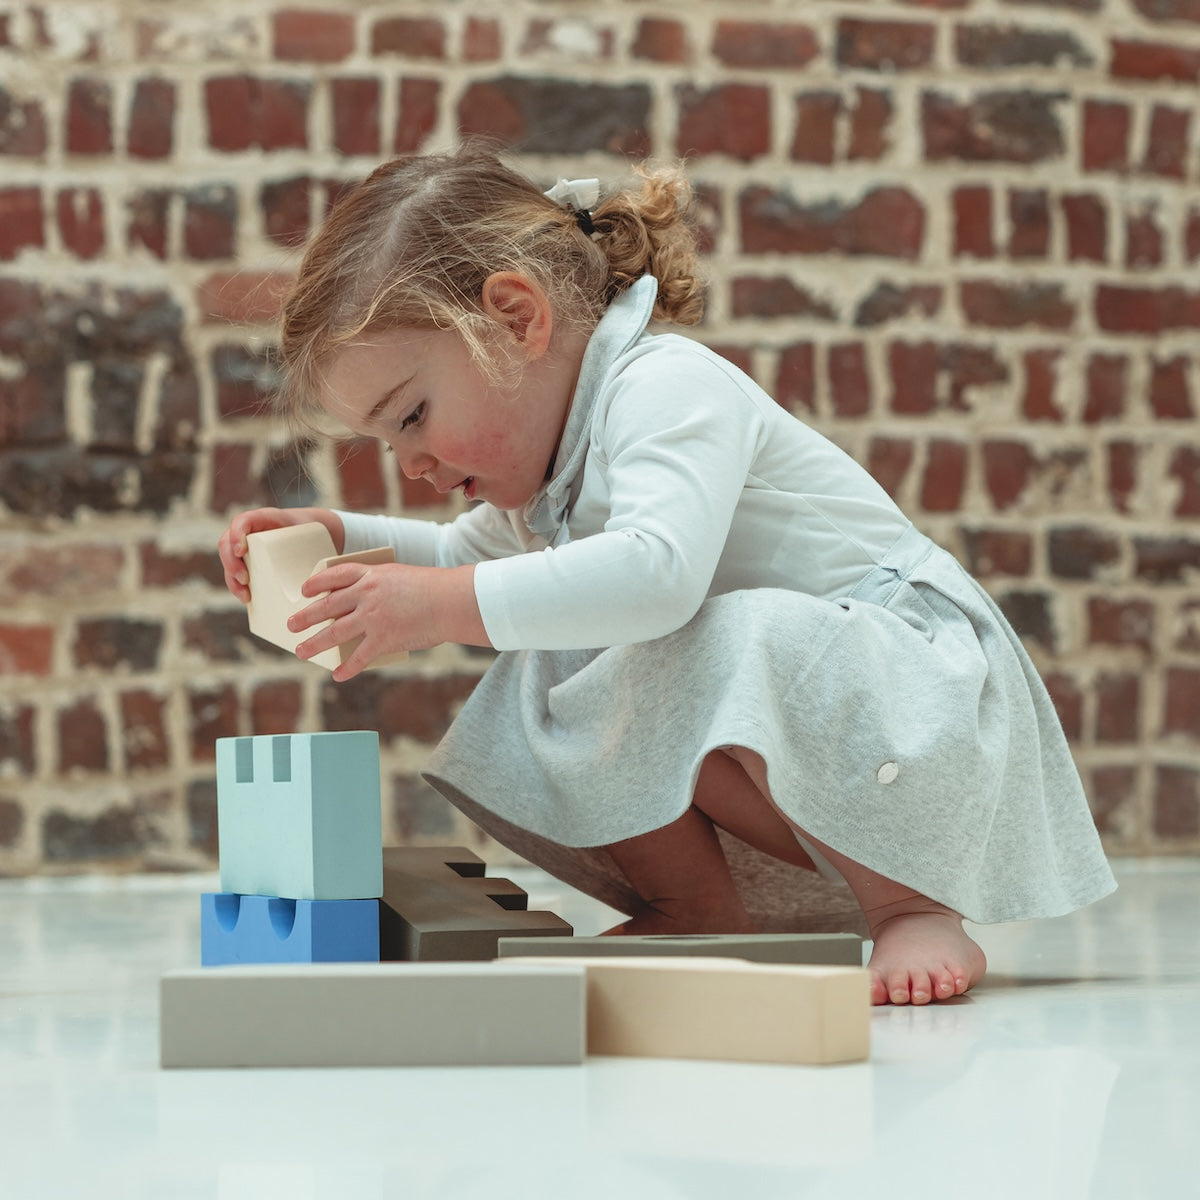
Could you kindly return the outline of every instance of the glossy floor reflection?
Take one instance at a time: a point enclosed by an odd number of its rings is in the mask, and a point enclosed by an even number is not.
[[[1200,861],[1117,864],[1121,890],[1093,908],[1058,921],[975,929],[992,965],[988,982],[966,999],[934,1008],[876,1010],[871,1063],[827,1069],[591,1058],[583,1067],[326,1071],[164,1072],[157,1068],[157,980],[165,969],[198,963],[198,893],[215,885],[210,877],[0,883],[0,1195],[10,1200],[58,1197],[248,1200],[382,1200],[435,1197],[439,1200],[697,1200],[888,1197],[1121,1198],[1200,1195],[1195,1138],[1200,1122]],[[553,908],[585,934],[598,932],[612,915],[535,871],[509,872],[539,906]]]

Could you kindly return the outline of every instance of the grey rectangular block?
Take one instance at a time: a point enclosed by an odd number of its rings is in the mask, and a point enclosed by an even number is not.
[[[498,944],[498,957],[635,957],[722,957],[754,962],[784,964],[862,966],[863,938],[851,933],[793,934],[645,936],[622,935],[587,937],[503,937]]]
[[[162,977],[160,991],[161,1066],[166,1067],[326,1067],[578,1064],[585,1053],[586,983],[584,966],[565,962],[546,965],[460,963],[444,964],[320,964],[229,966],[171,972]]]

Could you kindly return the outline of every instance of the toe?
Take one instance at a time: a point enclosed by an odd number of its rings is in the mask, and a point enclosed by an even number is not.
[[[930,973],[930,980],[933,997],[938,1000],[947,999],[965,990],[965,986],[960,986],[960,980],[965,983],[965,975],[961,970],[951,967],[944,967]]]
[[[909,979],[909,991],[911,1002],[915,1005],[928,1004],[932,998],[933,988],[929,974],[923,970],[917,970],[911,971]]]
[[[872,1006],[879,1006],[886,1005],[890,1001],[887,985],[879,972],[873,970],[870,974],[871,993],[870,1002]]]
[[[901,1005],[909,1003],[911,998],[911,987],[909,973],[905,971],[893,971],[887,975],[887,990],[889,999],[892,1004]]]

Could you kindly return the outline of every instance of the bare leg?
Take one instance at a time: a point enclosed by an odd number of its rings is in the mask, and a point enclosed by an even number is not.
[[[874,945],[870,961],[873,1004],[924,1004],[962,994],[983,977],[987,966],[982,949],[963,931],[961,915],[907,887],[867,869],[801,830],[846,880],[864,912]],[[737,761],[753,783],[760,799],[787,823],[771,801],[763,759],[741,748],[731,748],[728,756]],[[723,823],[718,813],[709,813],[718,824]],[[697,791],[698,803],[705,798]]]

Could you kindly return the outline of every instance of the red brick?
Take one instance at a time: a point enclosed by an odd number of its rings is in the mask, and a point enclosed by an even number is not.
[[[1171,667],[1166,673],[1162,731],[1164,735],[1178,734],[1200,742],[1200,668]]]
[[[1173,515],[1186,518],[1195,518],[1200,516],[1200,450],[1190,444],[1175,448],[1168,467],[1168,474],[1178,483],[1179,489]]]
[[[1102,263],[1107,262],[1107,213],[1103,199],[1093,194],[1064,194],[1060,199],[1066,223],[1067,237],[1067,256],[1072,261],[1090,261]]]
[[[166,721],[167,699],[143,688],[122,693],[120,697],[121,723],[125,765],[129,769],[152,769],[170,765],[170,747]]]
[[[343,442],[338,446],[337,469],[343,506],[354,511],[385,508],[387,502],[387,489],[383,472],[379,442],[372,438],[358,438]]]
[[[246,75],[214,77],[205,82],[205,100],[208,124],[208,142],[213,149],[229,152],[258,148],[268,151],[287,149],[306,149],[308,145],[307,124],[311,85],[306,82],[274,79],[259,79]]]
[[[277,60],[322,63],[342,61],[352,53],[354,48],[354,15],[345,13],[302,9],[283,9],[275,12],[272,17],[273,47],[274,56]]]
[[[1047,542],[1051,575],[1064,579],[1094,579],[1106,573],[1119,562],[1121,554],[1121,540],[1114,532],[1083,525],[1073,525],[1050,529]]]
[[[1124,414],[1124,401],[1128,386],[1128,359],[1123,355],[1095,354],[1088,359],[1086,375],[1086,400],[1083,416],[1084,422],[1091,423],[1119,419]]]
[[[1192,420],[1196,415],[1192,400],[1188,371],[1190,359],[1183,354],[1164,361],[1152,360],[1149,393],[1151,406],[1157,419]]]
[[[838,252],[852,256],[875,256],[910,259],[918,258],[924,243],[925,211],[919,199],[904,187],[878,187],[855,202],[843,203],[828,201],[803,206],[789,194],[752,186],[740,195],[739,204],[742,249],[750,253],[824,254]]]
[[[260,206],[264,234],[281,246],[296,247],[303,245],[308,239],[311,221],[312,195],[312,181],[306,175],[263,184],[260,193]]]
[[[786,347],[780,352],[774,394],[778,403],[789,411],[796,412],[802,409],[812,413],[815,409],[815,361],[814,348],[811,343],[796,343]]]
[[[796,125],[790,152],[793,160],[797,161],[830,164],[834,162],[837,120],[841,107],[841,98],[835,91],[800,93],[795,99]]]
[[[1072,743],[1082,740],[1083,726],[1083,694],[1076,680],[1063,672],[1050,672],[1045,677],[1045,683],[1066,736]]]
[[[1083,106],[1082,165],[1086,171],[1125,171],[1128,167],[1128,158],[1131,121],[1131,109],[1126,103],[1113,101],[1087,100]]]
[[[1052,654],[1059,650],[1058,636],[1052,595],[1043,590],[1021,589],[1011,589],[996,595],[997,605],[1020,639],[1026,643],[1036,643]]]
[[[294,680],[278,680],[259,684],[254,688],[250,700],[250,714],[252,733],[257,736],[287,734],[300,731],[302,720],[303,688]]]
[[[703,343],[714,353],[719,355],[737,367],[746,374],[753,376],[753,365],[754,355],[751,347],[723,342],[706,341]]]
[[[35,730],[36,709],[31,705],[22,705],[15,708],[7,708],[0,715],[0,768],[9,779],[14,771],[27,777],[33,775],[37,767],[37,757]]]
[[[1167,537],[1134,537],[1135,573],[1138,579],[1153,583],[1167,583],[1194,582],[1200,578],[1200,541],[1186,536],[1171,536]]]
[[[145,541],[138,546],[140,584],[142,588],[174,588],[180,584],[195,583],[206,583],[213,587],[223,586],[223,576],[219,561],[209,548],[192,551],[165,551],[156,541]]]
[[[983,69],[1010,69],[1018,67],[1036,67],[1055,68],[1063,65],[1084,66],[1094,65],[1093,57],[1081,41],[1071,33],[1057,30],[1037,30],[1022,26],[987,24],[958,25],[955,30],[956,57],[959,63],[965,66]]]
[[[441,82],[434,79],[403,78],[400,83],[397,107],[397,120],[393,150],[398,154],[412,153],[421,149],[435,128],[438,119]]]
[[[972,256],[978,258],[991,258],[994,254],[992,227],[993,223],[991,189],[983,184],[957,187],[953,194],[954,224],[954,252],[956,256]]]
[[[969,529],[964,531],[968,565],[973,574],[984,578],[996,576],[1024,577],[1029,575],[1032,567],[1033,548],[1031,536],[1027,533],[1000,529]]]
[[[294,281],[292,276],[276,272],[233,271],[210,274],[196,286],[196,303],[204,323],[269,324],[278,319],[283,298]]]
[[[159,159],[170,157],[173,149],[173,135],[176,104],[176,86],[171,81],[155,78],[138,80],[131,103],[127,136],[127,151],[134,158]]]
[[[230,186],[211,185],[189,190],[185,196],[184,226],[183,230],[185,255],[196,262],[233,258],[236,252],[238,203],[236,191]]]
[[[1029,420],[1062,423],[1066,416],[1055,398],[1058,384],[1058,366],[1063,351],[1058,348],[1041,348],[1027,351],[1023,357],[1024,385],[1022,396],[1022,413]]]
[[[1152,110],[1147,149],[1142,169],[1146,173],[1169,178],[1182,179],[1186,178],[1192,113],[1187,110],[1173,108],[1156,104]]]
[[[378,20],[372,28],[370,49],[373,55],[395,54],[410,58],[444,60],[446,56],[446,30],[443,21],[433,18],[412,18],[397,17]]]
[[[594,62],[612,60],[615,44],[612,29],[576,17],[562,19],[548,18],[536,18],[529,21],[526,27],[524,40],[518,52],[524,59],[546,54]]]
[[[1011,189],[1008,194],[1008,204],[1011,232],[1008,250],[1012,258],[1045,258],[1049,249],[1050,227],[1049,201],[1047,191],[1040,189]]]
[[[850,114],[850,136],[846,156],[849,161],[879,161],[887,152],[889,143],[886,134],[893,115],[893,106],[890,94],[885,91],[860,87],[856,91],[855,102]]]
[[[831,345],[828,350],[827,370],[834,413],[840,417],[857,417],[867,413],[871,406],[871,385],[864,345],[859,342]]]
[[[739,68],[775,67],[796,69],[811,61],[819,52],[817,37],[812,28],[804,24],[722,20],[716,23],[710,51],[716,60],[728,67]]]
[[[1066,297],[1061,284],[1042,282],[1010,284],[979,280],[967,280],[960,283],[959,291],[962,308],[969,324],[988,328],[1011,329],[1031,327],[1050,330],[1067,330],[1073,326],[1076,314],[1075,304]]]
[[[680,114],[676,151],[680,155],[722,154],[741,161],[748,161],[766,154],[771,146],[771,106],[769,89],[762,86],[731,83],[706,89],[683,84],[675,89]]]
[[[1192,655],[1200,651],[1200,599],[1184,599],[1179,606],[1177,618],[1173,624],[1173,649]]]
[[[872,476],[888,494],[894,498],[898,496],[913,462],[915,451],[912,439],[902,438],[874,437],[868,446],[867,469]]]
[[[40,248],[45,245],[44,224],[41,191],[36,187],[13,187],[0,189],[0,260],[13,260],[21,250],[28,248]]]
[[[270,397],[278,378],[270,356],[261,350],[255,350],[239,343],[225,343],[214,347],[211,354],[211,373],[216,393],[217,411],[222,421],[264,417],[270,414]]]
[[[915,343],[893,342],[888,349],[888,368],[891,385],[890,409],[895,413],[908,414],[931,413],[937,406],[937,383],[940,366],[940,352],[936,345],[929,342]]]
[[[264,488],[251,469],[255,456],[255,447],[248,444],[218,443],[211,450],[211,478],[209,510],[217,514],[224,514],[233,508],[251,508],[267,502]]]
[[[990,439],[983,442],[982,451],[984,481],[994,507],[999,511],[1003,511],[1015,505],[1027,489],[1032,477],[1035,457],[1027,444],[1018,441],[999,439]]]
[[[1134,494],[1137,488],[1140,451],[1136,444],[1126,441],[1113,441],[1106,445],[1107,489],[1114,511],[1124,514],[1130,513]]]
[[[894,21],[844,18],[837,23],[836,62],[843,67],[891,72],[918,68],[928,65],[932,58],[936,28],[932,24]]]
[[[1096,706],[1095,725],[1095,738],[1099,743],[1136,743],[1140,737],[1140,708],[1141,688],[1139,675],[1124,674],[1103,674],[1096,680],[1095,689]]]
[[[69,86],[66,122],[66,148],[69,153],[93,155],[111,153],[113,149],[111,85],[106,81],[98,79],[75,79]]]
[[[1130,286],[1114,284],[1099,284],[1096,291],[1095,305],[1096,319],[1101,329],[1111,332],[1156,334],[1172,330],[1200,328],[1200,292],[1193,292],[1177,286],[1159,288]]]
[[[736,318],[753,317],[804,316],[821,320],[836,320],[838,315],[835,309],[786,277],[738,276],[732,280],[730,288],[731,302],[731,315]]]
[[[17,99],[0,84],[0,154],[5,156],[40,157],[45,153],[47,146],[46,124],[40,102],[36,100]]]
[[[1145,42],[1122,39],[1112,39],[1110,71],[1113,78],[1154,81],[1167,80],[1184,83],[1200,83],[1200,50],[1179,44]]]
[[[217,738],[237,736],[239,732],[238,703],[237,693],[231,684],[209,688],[201,687],[189,690],[188,696],[191,757],[195,762],[211,762],[215,760],[215,745]]]
[[[331,92],[333,145],[338,152],[345,155],[379,155],[381,144],[380,109],[381,101],[381,85],[378,79],[342,77],[331,80]]]
[[[953,343],[943,347],[939,355],[939,368],[947,380],[947,403],[949,408],[967,412],[972,406],[965,395],[970,389],[1005,383],[1009,378],[1009,369],[992,348],[965,343]]]
[[[1200,210],[1192,209],[1186,214],[1183,233],[1183,251],[1185,259],[1189,264],[1200,259]]]
[[[693,57],[687,26],[682,21],[649,17],[640,19],[631,49],[632,57],[660,63],[680,65],[690,63]]]
[[[1119,764],[1109,764],[1093,767],[1089,773],[1090,785],[1087,789],[1088,799],[1097,829],[1103,835],[1117,835],[1127,829],[1129,820],[1138,798],[1138,772],[1136,767]]]
[[[921,506],[928,512],[952,512],[960,509],[966,480],[967,462],[967,449],[964,443],[935,438],[929,443],[920,499]]]
[[[949,96],[928,92],[922,94],[921,127],[926,161],[1001,162],[1030,164],[1061,158],[1065,143],[1063,128],[1056,109],[1066,98],[1066,94],[1014,90],[983,93],[965,102]]]
[[[1142,212],[1127,214],[1125,238],[1126,243],[1125,266],[1132,270],[1151,268],[1163,264],[1164,238],[1153,208]]]
[[[35,675],[46,676],[52,673],[53,666],[54,628],[48,625],[23,625],[0,623],[0,677],[7,675]]]
[[[58,192],[56,202],[59,233],[65,247],[80,259],[94,259],[104,250],[105,232],[103,202],[100,192],[93,188],[62,189]]]
[[[58,771],[63,774],[79,771],[90,772],[107,771],[109,764],[106,720],[92,697],[83,697],[70,706],[59,711],[57,723],[58,743]]]
[[[1105,596],[1093,596],[1088,599],[1087,608],[1088,631],[1086,640],[1092,645],[1130,646],[1148,652],[1152,649],[1155,630],[1155,604],[1146,600],[1115,600]]]
[[[1200,770],[1190,766],[1176,765],[1158,765],[1156,769],[1153,802],[1153,832],[1163,839],[1194,839],[1200,832]]]
[[[916,284],[902,287],[883,279],[860,302],[854,316],[854,325],[859,328],[871,328],[913,315],[926,318],[934,316],[940,311],[943,300],[943,287],[939,284]]]
[[[502,46],[500,23],[496,19],[471,16],[467,20],[463,35],[462,58],[468,62],[493,62],[501,58]]]
[[[168,250],[168,214],[172,193],[165,189],[149,189],[134,192],[128,201],[129,221],[127,228],[127,243],[130,249],[145,248],[158,259],[166,259]]]
[[[1133,7],[1150,21],[1167,22],[1200,22],[1200,0],[1132,0]]]

